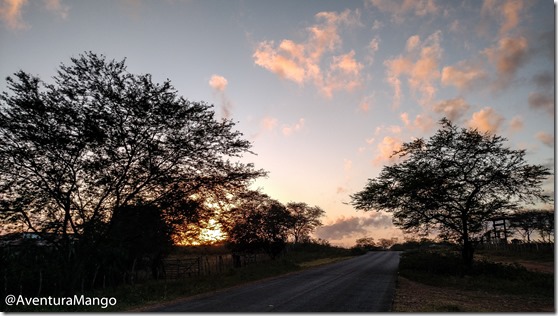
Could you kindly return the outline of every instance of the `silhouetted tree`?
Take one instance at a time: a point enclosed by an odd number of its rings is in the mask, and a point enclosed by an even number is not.
[[[510,217],[510,228],[514,230],[522,236],[529,244],[531,241],[531,236],[533,232],[537,229],[538,225],[537,216],[539,211],[533,210],[524,210],[520,211],[515,211]]]
[[[105,236],[115,210],[140,202],[162,211],[196,194],[201,189],[233,190],[266,173],[261,170],[255,170],[252,164],[232,163],[229,159],[238,158],[249,151],[251,145],[238,131],[234,131],[234,122],[227,120],[216,120],[211,106],[202,102],[192,102],[180,97],[168,80],[160,84],[153,82],[150,75],[137,75],[127,72],[124,61],[107,61],[104,56],[88,52],[74,58],[69,66],[61,65],[51,85],[21,70],[7,79],[8,89],[0,95],[0,213],[2,222],[23,222],[29,230],[39,233],[50,232],[64,237],[50,240],[66,258],[71,258],[70,239],[101,240],[95,236]]]
[[[238,196],[236,207],[230,210],[223,222],[222,226],[228,237],[229,246],[236,252],[252,252],[263,251],[270,255],[273,259],[285,249],[289,231],[293,225],[293,218],[287,209],[280,203],[264,194],[254,191],[249,191]]]
[[[550,210],[541,210],[537,212],[537,230],[543,242],[554,242],[554,231],[555,216],[554,211]]]
[[[383,210],[393,213],[394,224],[406,230],[428,232],[432,229],[461,243],[463,260],[467,267],[473,263],[474,236],[482,230],[482,224],[490,218],[518,208],[524,203],[533,203],[538,200],[549,201],[550,197],[545,195],[541,187],[542,182],[550,173],[548,169],[539,165],[528,165],[524,158],[526,150],[513,150],[503,146],[504,138],[487,133],[481,133],[475,129],[459,129],[447,119],[443,119],[439,130],[428,140],[418,139],[402,145],[401,149],[393,153],[404,160],[389,166],[384,166],[378,178],[370,179],[363,190],[351,196],[352,204],[356,209],[367,210]]]
[[[309,239],[309,235],[313,232],[315,228],[322,225],[320,218],[326,213],[321,208],[317,206],[311,207],[304,203],[299,203],[291,202],[286,205],[287,209],[290,213],[293,219],[293,225],[291,231],[291,235],[293,236],[295,244],[304,239],[304,238]]]
[[[356,240],[356,245],[354,246],[368,250],[373,250],[376,248],[376,244],[373,237],[364,237]]]

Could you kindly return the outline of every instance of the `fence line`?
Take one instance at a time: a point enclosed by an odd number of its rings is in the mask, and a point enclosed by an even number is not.
[[[554,251],[554,243],[523,243],[519,244],[507,243],[486,243],[479,246],[480,249],[495,250],[505,250],[521,252],[543,252],[550,251],[550,252]]]
[[[236,254],[222,254],[220,255],[207,255],[187,257],[177,256],[164,259],[162,269],[162,276],[168,279],[176,279],[196,276],[200,276],[224,273],[234,268],[238,268],[257,263],[269,260],[268,256],[264,254],[244,254],[240,255]]]

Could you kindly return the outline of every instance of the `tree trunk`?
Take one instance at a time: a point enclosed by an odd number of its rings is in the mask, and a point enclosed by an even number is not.
[[[473,251],[474,253],[473,245],[469,237],[468,232],[468,219],[466,215],[467,214],[462,214],[463,233],[462,236],[463,241],[462,256],[463,262],[466,269],[467,270],[468,270],[472,267],[473,261]]]
[[[473,246],[467,235],[467,237],[464,239],[462,251],[462,256],[463,262],[466,268],[468,269],[472,267],[474,250]]]

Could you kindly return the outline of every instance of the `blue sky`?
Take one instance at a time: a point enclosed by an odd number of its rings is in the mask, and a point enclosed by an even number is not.
[[[151,73],[156,81],[170,80],[181,95],[191,100],[212,103],[219,116],[233,119],[244,136],[253,142],[253,150],[257,155],[244,158],[269,172],[269,177],[253,184],[280,202],[298,201],[320,206],[328,213],[316,235],[335,244],[349,245],[362,236],[385,238],[404,235],[392,227],[389,214],[355,212],[348,204],[350,195],[362,189],[368,178],[376,177],[384,164],[393,163],[388,155],[403,142],[433,134],[440,119],[446,115],[459,125],[497,133],[508,138],[508,146],[527,150],[529,162],[554,167],[554,136],[555,38],[554,3],[550,1],[438,1],[434,0],[288,1],[182,1],[112,0],[108,1],[20,0],[2,0],[0,4],[0,75],[4,78],[21,69],[39,76],[48,82],[58,66],[81,53],[90,50],[116,60],[127,59],[128,70],[133,73]],[[545,185],[550,192],[554,190],[553,179]]]

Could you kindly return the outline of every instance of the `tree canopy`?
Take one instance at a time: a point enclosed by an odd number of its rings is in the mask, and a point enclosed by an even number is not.
[[[471,265],[473,256],[473,240],[482,229],[484,222],[491,218],[515,210],[526,204],[542,201],[547,202],[551,198],[541,189],[542,181],[551,174],[548,169],[540,165],[529,165],[525,159],[525,150],[514,150],[504,146],[504,138],[488,133],[482,133],[475,129],[459,128],[446,119],[441,119],[441,128],[428,140],[422,138],[403,144],[399,151],[393,153],[402,160],[392,165],[384,166],[378,178],[370,179],[364,189],[351,196],[351,204],[358,210],[384,210],[393,214],[394,224],[406,230],[425,233],[434,231],[445,237],[462,243],[464,264]]]
[[[167,203],[190,196],[202,188],[227,187],[233,189],[265,173],[249,164],[231,163],[228,158],[237,158],[250,151],[250,143],[242,138],[242,133],[233,130],[234,122],[227,120],[216,121],[210,105],[200,102],[192,102],[180,97],[168,80],[161,84],[154,83],[150,75],[135,75],[127,72],[124,61],[108,61],[102,56],[89,52],[72,59],[71,66],[61,65],[54,79],[55,84],[46,84],[36,77],[21,71],[6,80],[11,93],[4,92],[0,97],[0,189],[3,218],[22,220],[32,229],[81,234],[89,223],[110,220],[112,212],[118,207],[140,201],[151,203]]]
[[[317,206],[311,207],[307,203],[299,202],[289,202],[286,206],[293,220],[291,231],[295,244],[306,239],[310,239],[309,235],[313,232],[315,228],[322,225],[320,219],[326,212]]]
[[[252,253],[260,251],[264,251],[273,258],[280,254],[286,246],[288,235],[294,224],[294,219],[290,213],[284,205],[264,194],[257,191],[249,191],[238,195],[235,205],[228,213],[223,216],[222,221],[223,229],[227,233],[229,245],[234,252],[243,252]]]
[[[228,119],[217,120],[211,105],[187,100],[178,94],[169,80],[159,83],[154,82],[149,74],[133,74],[128,72],[124,61],[113,61],[92,52],[87,52],[71,59],[70,65],[61,64],[51,84],[21,70],[7,79],[7,90],[0,93],[0,221],[5,228],[17,222],[20,230],[29,230],[48,238],[52,245],[64,251],[68,260],[74,252],[69,245],[71,240],[73,249],[82,242],[87,244],[87,249],[101,248],[103,240],[124,240],[141,233],[122,223],[130,217],[143,225],[148,221],[160,226],[160,237],[168,241],[168,234],[184,224],[199,221],[204,210],[200,192],[233,192],[245,187],[254,179],[267,174],[250,164],[235,162],[250,152],[251,145]],[[119,236],[110,228],[118,226],[131,234]],[[118,245],[131,244],[128,239]],[[133,246],[127,251],[138,252]],[[157,231],[143,231],[148,235]]]

